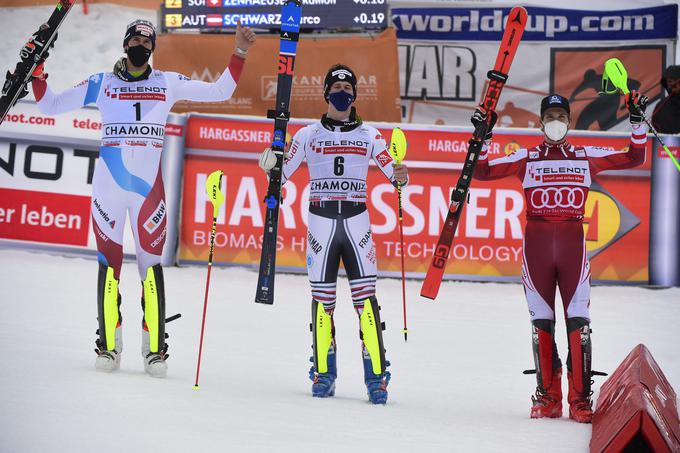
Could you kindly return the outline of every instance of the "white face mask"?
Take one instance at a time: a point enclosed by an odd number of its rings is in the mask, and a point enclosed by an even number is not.
[[[561,141],[566,135],[568,130],[568,125],[558,120],[554,120],[544,124],[544,131],[546,136],[551,140],[557,142]]]

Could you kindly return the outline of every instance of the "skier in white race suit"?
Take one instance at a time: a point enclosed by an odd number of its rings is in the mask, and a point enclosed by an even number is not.
[[[624,152],[596,147],[571,145],[566,139],[571,120],[569,101],[556,93],[543,98],[541,105],[541,129],[545,135],[543,143],[531,149],[520,149],[507,156],[489,161],[487,151],[491,133],[487,135],[474,175],[476,179],[489,180],[512,176],[518,177],[524,187],[527,220],[524,235],[522,277],[532,325],[532,342],[537,378],[537,390],[532,399],[531,418],[562,417],[562,393],[561,386],[562,366],[554,339],[555,325],[555,291],[559,286],[568,335],[569,354],[567,358],[569,417],[577,422],[590,423],[592,418],[590,311],[590,264],[587,256],[583,225],[586,201],[593,176],[603,171],[631,168],[643,164],[646,156],[647,128],[642,116],[649,98],[633,90],[626,100],[630,112],[631,134],[628,150]],[[475,125],[486,118],[487,113],[479,107],[471,119]],[[495,123],[496,115],[492,111],[491,126]]]
[[[334,395],[337,376],[335,330],[333,316],[336,300],[336,284],[341,259],[350,284],[354,308],[359,316],[364,377],[369,399],[373,404],[385,404],[387,400],[387,385],[390,378],[385,357],[378,303],[375,294],[377,270],[375,245],[373,240],[367,208],[367,194],[366,179],[371,159],[391,183],[408,184],[407,166],[394,164],[385,140],[377,129],[363,123],[352,105],[357,97],[357,77],[349,67],[338,64],[330,68],[324,80],[324,96],[329,108],[320,120],[299,130],[295,135],[285,157],[282,172],[282,184],[289,180],[305,159],[310,175],[310,187],[307,244],[307,265],[312,294],[313,365],[310,371],[313,397],[328,397]],[[270,148],[261,155],[260,166],[267,172],[275,166],[276,158]]]
[[[96,370],[108,372],[119,369],[122,349],[122,318],[120,312],[121,297],[118,288],[123,255],[122,245],[126,214],[129,216],[136,247],[137,264],[142,283],[142,352],[145,370],[154,377],[165,377],[167,370],[167,347],[165,329],[165,294],[162,269],[160,263],[166,235],[166,208],[161,166],[161,160],[167,116],[174,103],[180,100],[201,101],[223,101],[232,96],[244,66],[246,54],[255,41],[255,35],[249,28],[238,25],[235,37],[235,50],[225,70],[215,84],[192,80],[182,74],[152,69],[148,62],[156,46],[156,32],[152,22],[137,20],[129,24],[123,39],[123,46],[126,56],[117,61],[112,72],[95,73],[76,86],[58,94],[53,93],[47,85],[42,63],[34,72],[32,86],[40,110],[45,114],[56,114],[74,110],[93,103],[100,109],[102,120],[102,142],[92,182],[92,217],[98,252],[99,270],[97,285],[98,327]]]

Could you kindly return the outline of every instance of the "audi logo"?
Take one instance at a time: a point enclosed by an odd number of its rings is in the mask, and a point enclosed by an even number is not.
[[[578,209],[584,206],[586,196],[583,188],[578,187],[547,187],[543,188],[537,188],[532,191],[530,197],[531,205],[535,208],[541,209],[542,208],[552,209],[557,208],[573,208]]]

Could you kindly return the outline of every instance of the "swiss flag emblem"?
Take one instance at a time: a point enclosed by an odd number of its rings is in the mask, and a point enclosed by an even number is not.
[[[208,0],[208,6],[214,7],[218,7],[221,6],[221,0]]]
[[[385,150],[378,155],[377,154],[376,159],[382,168],[383,167],[388,164],[392,162],[392,159],[387,150]]]

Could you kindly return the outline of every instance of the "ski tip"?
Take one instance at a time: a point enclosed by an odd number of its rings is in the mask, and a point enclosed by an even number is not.
[[[511,9],[509,16],[513,18],[511,20],[515,21],[519,23],[525,24],[528,18],[528,13],[526,9],[524,7],[520,6],[516,6]]]

